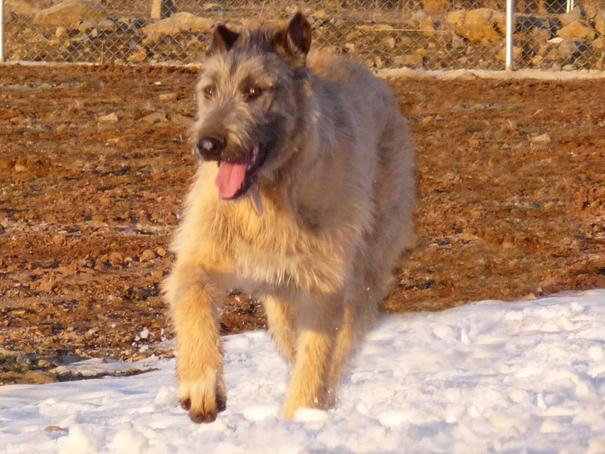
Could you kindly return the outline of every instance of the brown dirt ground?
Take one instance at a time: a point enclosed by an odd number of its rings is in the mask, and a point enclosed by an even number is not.
[[[0,74],[0,383],[39,380],[25,371],[46,370],[60,363],[93,356],[133,359],[154,353],[169,354],[169,348],[156,345],[172,334],[158,285],[169,269],[172,257],[166,251],[195,162],[185,143],[189,119],[193,114],[192,88],[197,74],[191,69],[106,67],[28,67],[2,66]],[[386,312],[438,310],[486,298],[508,299],[549,294],[563,290],[605,287],[605,81],[561,82],[472,80],[444,81],[424,79],[391,81],[416,136],[419,195],[417,248],[403,260],[396,285],[386,304]],[[263,311],[257,303],[236,294],[224,308],[222,330],[231,333],[264,326]],[[149,339],[136,338],[144,326],[150,330]]]

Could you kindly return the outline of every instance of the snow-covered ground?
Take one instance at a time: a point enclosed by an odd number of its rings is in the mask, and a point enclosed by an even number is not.
[[[158,453],[200,452],[204,453],[387,452],[446,452],[451,453],[518,452],[605,453],[605,289],[579,293],[513,303],[487,301],[437,313],[424,313],[386,317],[369,336],[341,390],[338,408],[327,412],[307,410],[299,412],[296,422],[285,422],[277,418],[286,388],[287,369],[265,332],[255,332],[225,337],[228,409],[211,425],[194,425],[177,405],[175,394],[174,361],[157,361],[158,370],[135,376],[87,380],[46,385],[14,385],[0,388],[0,452],[17,453],[85,452]]]

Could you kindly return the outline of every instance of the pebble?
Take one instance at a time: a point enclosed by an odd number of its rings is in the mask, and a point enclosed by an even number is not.
[[[147,249],[141,254],[140,259],[140,261],[148,261],[152,260],[156,258],[156,254],[153,250],[149,249]]]

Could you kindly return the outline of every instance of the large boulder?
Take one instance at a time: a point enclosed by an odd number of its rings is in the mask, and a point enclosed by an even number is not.
[[[78,26],[79,23],[86,20],[91,21],[101,21],[109,18],[104,9],[99,5],[91,2],[80,0],[68,0],[46,9],[39,11],[34,18],[34,23],[38,25],[61,26],[72,28]]]
[[[602,36],[605,36],[605,10],[602,10],[597,13],[594,19],[595,28],[598,33]]]
[[[595,30],[580,21],[573,21],[559,30],[557,33],[558,36],[565,40],[586,40],[590,41],[594,39],[596,35]]]
[[[551,38],[556,35],[557,30],[561,28],[561,22],[557,19],[542,17],[531,15],[517,15],[515,18],[515,28],[517,32],[522,32],[538,30],[547,31]]]
[[[581,9],[578,7],[573,8],[569,13],[563,13],[558,15],[559,20],[563,26],[566,26],[575,21],[581,20],[583,16]]]
[[[448,24],[453,27],[456,33],[473,43],[479,43],[486,42],[490,43],[501,42],[504,36],[506,24],[505,13],[488,8],[479,8],[467,11],[454,11],[448,14],[447,19]]]
[[[32,5],[27,1],[23,0],[4,0],[4,6],[5,14],[14,14],[25,17],[34,17],[41,9],[37,7]]]
[[[566,59],[570,63],[574,61],[591,50],[585,41],[568,40],[564,40],[559,43],[558,53],[561,58]]]
[[[448,10],[450,6],[449,3],[451,2],[448,0],[423,0],[424,9],[427,13],[432,14],[437,14],[442,13]]]
[[[193,32],[206,33],[210,31],[213,26],[215,21],[211,19],[197,16],[187,12],[178,12],[165,19],[159,21],[148,25],[142,28],[142,31],[145,35],[148,42],[166,36],[173,36],[183,32]]]

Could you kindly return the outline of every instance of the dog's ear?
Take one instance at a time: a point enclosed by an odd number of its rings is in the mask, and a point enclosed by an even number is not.
[[[278,31],[275,36],[275,42],[279,50],[283,51],[284,55],[294,67],[301,67],[305,65],[307,53],[310,51],[312,36],[312,29],[310,24],[302,13],[298,12],[290,21],[286,28]]]
[[[223,24],[218,24],[214,29],[214,31],[210,47],[208,51],[208,55],[210,55],[221,52],[228,52],[233,46],[239,37],[239,33],[233,31],[229,29]]]

